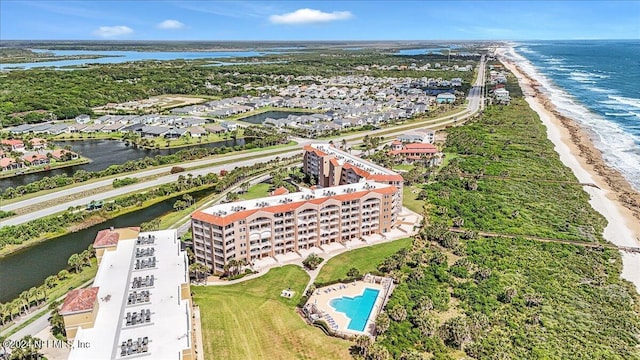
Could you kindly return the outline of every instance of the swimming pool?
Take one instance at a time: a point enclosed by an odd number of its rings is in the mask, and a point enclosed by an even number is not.
[[[349,330],[364,331],[367,322],[373,309],[374,304],[380,291],[376,289],[365,288],[364,293],[353,298],[345,296],[330,301],[330,305],[338,312],[344,313],[350,320],[350,321],[347,327]]]

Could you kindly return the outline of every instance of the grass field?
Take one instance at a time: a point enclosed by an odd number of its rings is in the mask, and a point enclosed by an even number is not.
[[[272,185],[264,183],[260,183],[250,187],[246,193],[240,195],[240,198],[244,200],[249,200],[269,196],[269,190],[271,186]]]
[[[396,165],[395,165],[391,168],[395,171],[409,171],[413,169],[414,167],[414,165],[406,164],[398,164]]]
[[[205,359],[350,359],[349,349],[351,342],[326,336],[320,329],[307,325],[295,311],[295,307],[307,282],[310,277],[299,267],[290,265],[272,269],[262,277],[233,285],[227,286],[192,287],[195,303],[199,305],[201,312]],[[296,292],[293,299],[280,298],[280,292],[289,287]]]
[[[362,274],[376,270],[378,266],[385,258],[403,248],[411,246],[411,238],[406,238],[390,242],[376,245],[357,249],[341,254],[331,259],[324,265],[316,279],[316,283],[324,283],[335,280],[346,278],[348,270],[355,267]]]
[[[414,186],[404,186],[403,191],[403,206],[419,214],[423,214],[423,208],[425,201],[416,199],[418,194],[421,189]],[[418,191],[415,193],[412,191]]]

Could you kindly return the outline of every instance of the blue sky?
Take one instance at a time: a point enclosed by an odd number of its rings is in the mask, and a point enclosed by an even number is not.
[[[494,39],[498,40],[561,39],[640,39],[640,0],[614,1],[368,1],[155,1],[148,0],[128,1],[65,1],[43,0],[38,1],[0,0],[0,39],[96,40],[101,39],[150,40],[425,40],[459,40]]]

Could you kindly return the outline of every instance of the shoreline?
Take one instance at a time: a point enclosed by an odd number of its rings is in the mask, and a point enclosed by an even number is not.
[[[603,159],[600,151],[593,144],[587,129],[575,121],[559,113],[546,94],[541,90],[542,85],[513,61],[505,56],[506,48],[499,48],[496,52],[501,63],[516,76],[526,101],[532,109],[536,112],[547,129],[547,138],[553,143],[562,163],[569,168],[580,182],[596,184],[599,188],[584,186],[583,190],[589,194],[591,206],[608,220],[603,235],[606,240],[618,246],[640,247],[640,194],[627,181],[619,171],[608,166]],[[621,276],[635,285],[636,291],[640,292],[640,254],[621,252],[623,265]]]

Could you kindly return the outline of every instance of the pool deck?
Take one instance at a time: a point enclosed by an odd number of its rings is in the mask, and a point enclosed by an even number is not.
[[[371,334],[374,321],[381,308],[384,297],[384,287],[380,284],[371,283],[360,281],[345,284],[339,283],[317,289],[309,299],[307,304],[314,304],[322,314],[325,321],[329,324],[328,317],[332,318],[337,326],[332,330],[345,334],[354,335]],[[331,300],[343,297],[344,296],[355,297],[363,294],[366,288],[376,289],[380,291],[374,303],[373,308],[365,326],[364,331],[351,330],[347,328],[350,320],[344,313],[336,311],[330,304]]]

